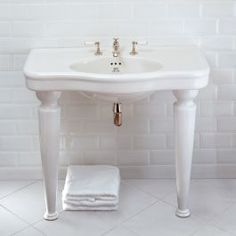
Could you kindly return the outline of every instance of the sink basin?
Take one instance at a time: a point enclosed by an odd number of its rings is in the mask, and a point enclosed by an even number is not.
[[[122,75],[140,73],[144,74],[145,73],[149,73],[154,72],[161,69],[161,64],[153,60],[148,60],[143,58],[135,57],[126,57],[114,58],[110,57],[96,58],[92,57],[94,58],[87,58],[83,59],[79,62],[71,65],[70,68],[75,71],[85,73],[105,74],[107,76],[111,75],[115,73],[119,73],[119,76]]]
[[[94,56],[94,51],[86,48],[66,48],[44,49],[33,49],[29,55],[24,68],[24,72],[27,79],[26,83],[29,89],[39,91],[45,91],[56,90],[60,91],[67,90],[81,91],[87,96],[94,98],[99,98],[107,100],[116,101],[128,100],[131,101],[139,99],[157,90],[199,89],[206,86],[208,82],[208,77],[209,71],[208,64],[198,48],[194,47],[161,47],[157,48],[150,48],[139,50],[138,54],[134,56],[129,55],[129,49],[122,50],[120,57],[112,57],[111,48],[103,49],[103,55],[99,56]]]

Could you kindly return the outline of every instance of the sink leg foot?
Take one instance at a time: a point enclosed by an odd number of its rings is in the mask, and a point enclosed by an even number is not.
[[[175,148],[176,170],[176,179],[177,199],[178,209],[177,207],[176,215],[179,217],[186,217],[190,216],[190,211],[188,207],[188,201],[190,181],[191,175],[192,157],[194,137],[195,122],[196,106],[193,100],[198,94],[198,90],[177,90],[173,92],[177,100],[174,105],[175,121]]]
[[[58,100],[61,94],[60,92],[37,92],[37,98],[41,101],[41,105],[39,108],[39,122],[40,140],[40,144],[42,165],[44,185],[44,189],[46,212],[44,215],[44,219],[49,220],[54,220],[58,218],[57,208],[58,174],[59,145],[60,123],[60,108],[58,105]]]
[[[49,221],[53,221],[57,219],[59,214],[57,213],[59,212],[51,213],[47,213],[47,211],[44,215],[44,219]]]
[[[190,216],[191,214],[190,210],[188,209],[183,210],[179,209],[177,209],[176,212],[176,216],[177,216],[181,218],[186,218]]]

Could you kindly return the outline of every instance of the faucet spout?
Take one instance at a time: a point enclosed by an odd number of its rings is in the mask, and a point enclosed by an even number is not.
[[[120,46],[119,43],[118,38],[114,38],[113,45],[113,50],[112,54],[113,52],[113,57],[118,57],[120,53],[119,50]]]

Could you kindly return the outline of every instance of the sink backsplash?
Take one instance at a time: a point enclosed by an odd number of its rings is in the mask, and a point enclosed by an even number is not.
[[[131,48],[131,40],[148,40],[150,46],[179,45],[199,45],[206,54],[211,67],[210,85],[201,93],[197,101],[198,106],[193,171],[193,177],[236,177],[236,24],[236,1],[227,0],[124,0],[0,0],[0,160],[0,178],[4,178],[4,173],[11,171],[19,178],[30,177],[34,178],[40,176],[40,166],[37,119],[37,102],[34,94],[26,90],[22,70],[23,65],[29,49],[39,47],[80,47],[84,45],[84,41],[93,40],[101,40],[101,47],[111,46],[113,36],[119,36],[121,46],[127,45]],[[114,127],[112,120],[112,104],[89,100],[76,93],[64,93],[61,100],[62,110],[61,167],[65,166],[69,163],[76,164],[112,164],[120,166],[123,177],[174,177],[174,171],[172,107],[174,99],[169,92],[158,92],[146,99],[131,105],[124,105],[123,111],[124,117],[123,126],[119,128]]]

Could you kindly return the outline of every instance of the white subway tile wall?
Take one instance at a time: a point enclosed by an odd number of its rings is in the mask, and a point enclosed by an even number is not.
[[[236,165],[236,13],[236,1],[228,0],[111,0],[0,0],[0,165],[1,169],[33,168],[40,167],[40,160],[37,117],[37,107],[39,103],[32,92],[26,89],[22,69],[27,55],[31,48],[50,47],[82,47],[85,40],[101,40],[101,47],[111,46],[113,36],[119,36],[122,45],[130,45],[132,40],[148,40],[150,46],[177,45],[197,45],[201,47],[207,58],[211,67],[210,85],[200,92],[199,97],[195,100],[198,105],[193,167],[204,166],[203,171],[194,172],[196,177],[201,177],[202,173],[210,171],[216,178],[218,168],[223,167],[218,177],[228,176],[227,172],[232,170],[232,166],[227,169],[229,165]],[[134,177],[173,177],[174,157],[173,128],[173,114],[172,105],[175,99],[170,92],[157,92],[147,98],[133,104],[124,104],[123,126],[119,128],[112,126],[112,103],[89,100],[77,93],[64,93],[60,101],[62,108],[61,154],[61,167],[70,164],[112,164],[120,166],[124,175]]]

